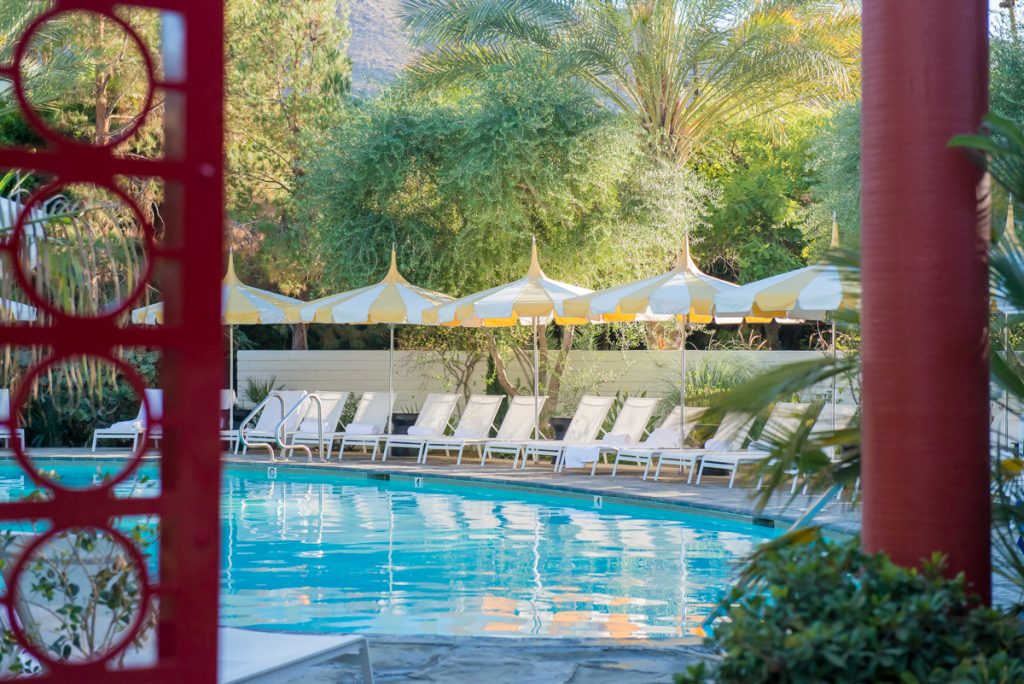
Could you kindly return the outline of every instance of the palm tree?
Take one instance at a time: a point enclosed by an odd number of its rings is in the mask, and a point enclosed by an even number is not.
[[[860,16],[852,0],[403,0],[401,15],[419,45],[428,47],[410,66],[411,83],[419,87],[443,87],[480,76],[497,65],[518,66],[540,62],[562,74],[578,78],[591,85],[602,102],[634,115],[659,152],[682,164],[701,141],[728,125],[755,119],[778,133],[787,117],[801,110],[822,108],[835,101],[854,97],[859,89]]]

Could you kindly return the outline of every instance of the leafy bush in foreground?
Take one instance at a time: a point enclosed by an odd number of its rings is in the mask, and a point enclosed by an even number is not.
[[[860,550],[857,542],[835,543],[823,541],[817,533],[802,532],[811,538],[808,544],[770,544],[756,554],[745,572],[745,581],[729,597],[728,623],[723,620],[711,642],[722,649],[724,658],[713,673],[701,664],[676,677],[679,684],[695,684],[712,680],[720,684],[770,682],[896,682],[904,684],[959,682],[1024,682],[1024,632],[1019,616],[979,605],[966,589],[963,575],[951,580],[942,576],[943,560],[936,556],[919,570],[900,567],[883,554],[867,555]]]

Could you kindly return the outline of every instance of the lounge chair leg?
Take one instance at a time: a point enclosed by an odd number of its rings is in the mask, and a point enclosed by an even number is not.
[[[729,483],[729,489],[733,488],[734,483],[738,470],[739,464],[733,465],[733,467]]]
[[[661,457],[659,457],[655,472],[654,479],[657,482],[660,476],[660,472],[662,465],[662,461]]]
[[[615,477],[617,472],[617,468],[619,463],[619,458],[620,457],[616,456],[611,473],[610,477]],[[645,478],[643,479],[646,479],[646,470],[645,473]]]
[[[91,451],[95,453],[97,446],[97,437],[98,437],[95,431],[94,431],[92,443],[92,447]]]
[[[593,477],[596,473],[596,466],[598,465],[598,461],[596,458],[593,463],[590,475]]]
[[[465,445],[464,444],[459,447],[457,454],[457,465],[461,465],[462,458]]]
[[[704,468],[704,461],[702,461],[700,466],[698,470],[696,484],[698,485],[700,484]],[[691,478],[692,476],[692,471],[691,473]]]

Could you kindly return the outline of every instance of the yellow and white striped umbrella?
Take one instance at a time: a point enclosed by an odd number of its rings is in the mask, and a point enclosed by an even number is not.
[[[1000,243],[995,246],[996,253],[1019,263],[1024,259],[1024,248],[1016,234],[1014,217],[1013,200],[1011,196],[1008,207],[1006,223]],[[1008,318],[1018,319],[1024,312],[1016,308],[1006,297],[1004,293],[997,290],[993,293],[992,306],[994,311]]]
[[[846,310],[856,310],[860,304],[855,280],[846,268],[823,261],[806,267],[767,278],[719,293],[715,298],[715,311],[720,316],[752,316],[762,318],[824,320],[829,314]],[[831,247],[838,248],[838,227],[834,222]]]
[[[563,309],[564,302],[571,298],[589,294],[591,290],[551,279],[546,276],[539,266],[535,239],[532,244],[531,261],[527,274],[521,279],[443,304],[424,313],[424,322],[434,324],[476,327],[499,327],[519,324],[530,325],[543,325],[553,321],[560,324],[581,324],[589,322],[587,318],[566,315]]]
[[[737,285],[705,274],[698,269],[690,254],[688,235],[684,239],[683,249],[673,270],[657,276],[595,292],[567,300],[564,306],[566,315],[581,318],[596,318],[609,322],[680,320],[684,322],[709,323],[714,320],[715,296],[719,293],[737,289]],[[742,322],[738,319],[723,322]]]
[[[411,285],[398,271],[395,249],[392,249],[390,269],[383,280],[376,284],[321,298],[304,305],[300,311],[303,320],[308,322],[350,324],[423,324],[423,315],[425,311],[451,300],[450,296]]]
[[[226,325],[285,324],[302,323],[300,308],[305,304],[300,300],[246,285],[239,280],[233,267],[233,256],[229,255],[227,271],[222,282],[222,323]],[[154,325],[163,323],[164,313],[163,302],[132,310],[132,323]]]
[[[539,371],[538,326],[553,322],[565,325],[591,322],[588,318],[567,316],[563,309],[565,300],[593,292],[588,289],[553,280],[547,277],[539,265],[535,238],[531,247],[531,263],[525,276],[518,280],[455,300],[425,312],[424,319],[427,323],[471,327],[501,327],[521,324],[533,326],[534,437],[539,439]]]

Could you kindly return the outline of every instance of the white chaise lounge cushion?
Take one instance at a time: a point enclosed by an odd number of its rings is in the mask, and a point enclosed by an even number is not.
[[[472,428],[457,428],[454,432],[453,437],[461,439],[469,439],[479,437],[478,431]]]
[[[346,433],[353,435],[373,435],[381,433],[379,427],[375,425],[367,423],[351,423],[346,428]]]
[[[666,428],[658,428],[651,432],[647,439],[643,442],[644,446],[656,448],[669,447],[678,447],[680,439],[680,431]]]
[[[421,436],[425,437],[430,436],[434,436],[437,434],[433,429],[425,427],[421,427],[413,425],[408,428],[407,433],[410,436]]]
[[[737,448],[732,440],[722,439],[717,439],[711,438],[706,441],[704,445],[705,452],[720,452],[735,451]]]

